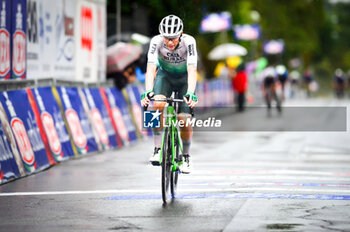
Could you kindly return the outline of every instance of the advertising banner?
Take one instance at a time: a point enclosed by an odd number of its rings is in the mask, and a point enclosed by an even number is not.
[[[65,116],[65,110],[63,104],[63,103],[61,100],[61,98],[56,86],[51,86],[51,90],[54,97],[58,105],[61,117],[62,117],[63,121],[62,121],[58,119],[58,122],[59,126],[65,127],[67,132],[68,132],[70,144],[73,150],[74,156],[78,156],[79,155],[78,150],[74,142],[72,133],[69,127],[68,122]],[[60,131],[59,127],[56,128],[58,128],[58,132]],[[64,122],[64,126],[63,124]]]
[[[29,79],[48,78],[53,76],[54,71],[54,67],[56,47],[56,40],[55,25],[57,17],[57,4],[61,1],[33,0],[27,0],[27,28],[28,36],[27,34],[28,54],[27,53],[28,61],[28,65],[27,78]]]
[[[264,53],[273,55],[274,54],[279,54],[283,52],[284,50],[284,41],[280,39],[281,40],[271,40],[264,43],[263,47]]]
[[[50,165],[54,165],[56,163],[51,153],[49,142],[45,132],[43,124],[41,120],[40,113],[34,96],[32,92],[29,88],[24,89],[26,90],[28,97],[29,102],[35,118],[40,135],[45,147],[45,149]]]
[[[129,97],[130,103],[131,108],[132,112],[135,122],[136,126],[138,130],[142,136],[147,136],[148,134],[149,133],[145,130],[143,130],[143,122],[142,111],[140,103],[140,98],[137,87],[129,85],[125,88]]]
[[[220,13],[215,13],[209,14],[204,17],[203,18],[200,25],[200,30],[202,33],[209,32],[216,32],[223,31],[231,29],[232,25],[231,20],[231,16],[230,12],[224,12]]]
[[[11,0],[12,6],[11,4],[12,10],[12,41],[11,45],[12,57],[12,78],[17,79],[17,78],[22,79],[26,79],[26,26],[27,22],[26,13],[26,0]]]
[[[11,14],[12,10],[11,5],[10,6],[11,2],[10,0],[0,0],[0,79],[9,79],[11,76],[11,21]]]
[[[113,111],[109,102],[105,89],[101,87],[100,89],[99,87],[99,91],[102,98],[103,104],[106,108],[107,113],[109,117],[111,124],[111,125],[113,128],[115,136],[115,138],[119,147],[123,146],[124,143],[123,142],[120,136],[118,131],[117,124],[113,116]],[[125,123],[123,122],[122,122],[123,124]],[[122,118],[121,119],[122,121]]]
[[[85,112],[86,118],[87,116],[87,121],[90,126],[92,130],[92,134],[95,141],[96,142],[98,151],[102,151],[103,150],[103,146],[102,142],[100,138],[101,137],[98,133],[98,131],[93,121],[92,116],[90,112],[90,109],[88,104],[87,99],[82,89],[83,88],[78,88],[78,94],[80,98],[83,108]]]
[[[54,32],[56,40],[56,47],[54,68],[54,72],[53,77],[56,78],[70,80],[75,80],[75,46],[74,27],[77,26],[75,18],[76,5],[75,1],[67,0],[57,0],[56,3],[56,13],[55,28]]]
[[[143,106],[141,104],[141,93],[144,93],[145,91],[145,86],[143,85],[137,85],[133,86],[133,91],[136,98],[136,100],[140,107],[141,111],[142,114]],[[145,134],[149,135],[147,136],[152,136],[152,129],[150,128],[148,128]],[[143,119],[142,119],[142,123],[143,123]],[[144,127],[143,130],[144,131],[145,131]],[[143,116],[141,116],[142,118],[143,118]],[[143,128],[143,125],[142,126]]]
[[[105,3],[101,3],[97,5],[97,34],[96,32],[97,40],[96,38],[97,44],[98,64],[98,81],[102,82],[105,81],[106,77],[106,65],[107,59],[106,48],[107,42],[106,35],[107,35],[106,31],[107,25],[106,18],[106,5]]]
[[[98,79],[97,72],[98,74],[98,60],[96,35],[97,31],[97,4],[81,0],[77,0],[76,12],[75,17],[76,22],[74,34],[75,34],[76,48],[75,52],[76,56],[76,80],[87,82],[96,82]]]
[[[87,101],[89,105],[90,113],[92,120],[93,125],[97,131],[99,139],[102,145],[105,151],[111,147],[117,147],[117,142],[115,132],[110,119],[109,118],[107,110],[103,102],[102,98],[98,89],[94,88],[89,89],[84,87],[84,92],[86,96]]]
[[[0,101],[0,184],[4,183],[14,178],[17,178],[26,174],[24,168],[21,157],[19,153],[17,148],[15,139],[10,126],[8,122],[8,118],[3,106]]]
[[[259,39],[261,36],[261,30],[259,25],[253,25],[245,24],[243,25],[236,25],[234,28],[234,37],[238,40],[244,40],[248,41],[255,40]]]
[[[32,89],[40,112],[40,117],[49,143],[50,149],[56,161],[61,161],[66,159],[71,156],[74,156],[74,154],[70,141],[69,135],[67,131],[58,105],[54,97],[50,87],[44,87]]]
[[[31,173],[37,170],[46,168],[50,166],[48,155],[45,150],[45,146],[41,137],[40,133],[35,117],[34,113],[30,106],[30,104],[26,90],[15,90],[17,91],[0,92],[0,100],[2,104],[5,108],[10,124],[12,130],[19,150],[24,164],[25,169],[27,173]]]
[[[127,103],[122,93],[119,89],[115,88],[105,88],[105,91],[110,104],[113,116],[113,118],[116,123],[117,128],[120,136],[123,141],[124,144],[129,144],[129,142],[133,142],[137,140],[136,130],[131,117],[130,112],[129,112]]]
[[[71,132],[74,143],[77,149],[79,154],[85,154],[88,152],[98,151],[98,146],[95,140],[93,132],[86,113],[85,112],[82,101],[79,96],[78,89],[70,87],[57,87],[56,89],[60,96],[65,113],[66,120]]]
[[[27,3],[27,72],[28,76],[32,79],[37,78],[40,74],[40,56],[39,51],[40,53],[39,37],[40,29],[38,12],[39,10],[39,0],[28,0]]]

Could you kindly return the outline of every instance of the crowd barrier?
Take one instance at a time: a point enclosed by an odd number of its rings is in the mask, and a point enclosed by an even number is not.
[[[0,84],[0,184],[38,172],[65,160],[75,157],[83,156],[88,153],[97,152],[123,147],[148,137],[152,136],[152,130],[143,130],[142,108],[140,104],[140,96],[144,89],[142,85],[130,85],[121,91],[110,84],[96,85],[92,84],[88,85],[78,82],[57,81],[49,79],[37,81],[5,81]],[[197,94],[200,100],[198,105],[203,107],[224,106],[232,104],[233,100],[231,86],[228,80],[216,79],[212,81],[205,81],[198,83]]]

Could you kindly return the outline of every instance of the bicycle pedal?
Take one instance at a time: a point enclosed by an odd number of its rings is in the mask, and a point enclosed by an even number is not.
[[[154,166],[160,166],[160,162],[154,161],[153,162],[149,162]]]

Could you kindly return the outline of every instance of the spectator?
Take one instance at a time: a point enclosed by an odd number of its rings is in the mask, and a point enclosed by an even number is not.
[[[245,67],[244,63],[242,63],[237,67],[236,72],[237,72],[233,79],[232,80],[233,88],[235,95],[237,110],[240,112],[244,111],[245,101],[245,93],[247,89],[247,83],[248,85],[247,76],[245,71]]]
[[[135,64],[131,64],[125,68],[122,72],[116,72],[108,74],[107,77],[109,79],[113,79],[114,83],[117,88],[121,90],[122,89],[128,84],[130,84],[134,82],[136,78],[135,68]]]

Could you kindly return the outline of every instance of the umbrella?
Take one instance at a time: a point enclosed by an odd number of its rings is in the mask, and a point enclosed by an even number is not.
[[[236,68],[242,63],[242,59],[241,58],[236,56],[237,57],[230,57],[226,59],[226,64],[227,62],[228,67],[232,68]]]
[[[228,58],[234,56],[243,56],[247,54],[247,50],[243,47],[240,45],[232,43],[225,43],[227,44],[222,44],[216,47],[212,50],[209,52],[208,57],[209,59],[214,60],[220,60]]]
[[[119,42],[107,48],[107,73],[109,73],[121,71],[125,69],[128,65],[139,59],[142,52],[142,48],[141,45],[138,45],[121,42]]]

